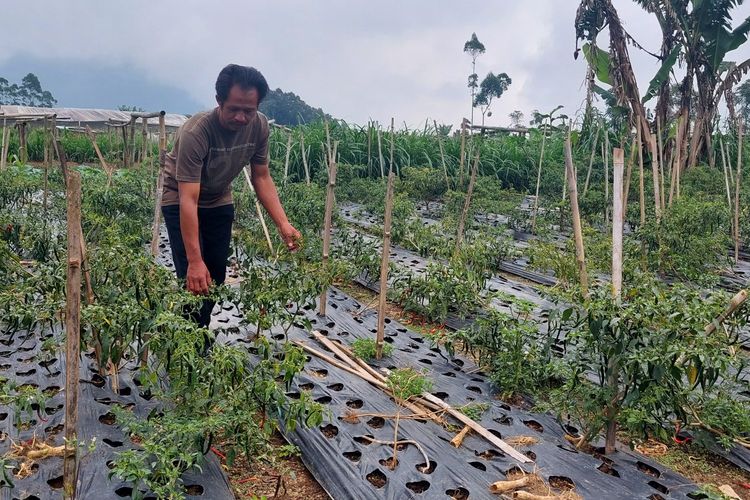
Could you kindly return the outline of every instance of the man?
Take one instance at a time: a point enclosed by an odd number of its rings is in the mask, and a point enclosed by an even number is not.
[[[263,75],[254,68],[230,64],[221,70],[216,82],[216,98],[218,105],[213,111],[199,113],[191,117],[178,131],[173,149],[166,157],[162,209],[178,278],[186,279],[187,289],[196,295],[206,295],[213,283],[220,284],[224,282],[234,216],[231,184],[247,164],[251,165],[251,179],[259,200],[272,218],[289,250],[296,251],[301,235],[289,222],[279,200],[276,188],[270,175],[268,152],[269,127],[267,119],[257,108],[270,89]],[[214,302],[205,299],[196,320],[200,326],[208,326]]]

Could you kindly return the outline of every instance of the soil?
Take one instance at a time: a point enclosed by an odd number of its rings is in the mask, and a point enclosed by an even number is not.
[[[222,448],[220,444],[214,447],[224,470],[227,474],[232,489],[238,499],[250,499],[263,498],[283,500],[329,500],[329,496],[318,483],[304,465],[299,456],[286,457],[277,459],[277,464],[271,464],[258,461],[250,461],[242,454],[238,455],[231,467],[226,466],[226,458],[220,455]],[[271,439],[271,444],[276,447],[283,446],[287,444],[282,435],[278,434]]]
[[[663,464],[690,479],[699,485],[710,485],[717,487],[728,484],[742,500],[750,500],[750,473],[744,471],[722,457],[707,452],[691,445],[673,445],[664,447],[652,446],[653,452],[649,453],[649,449],[638,447],[639,451],[647,455],[654,460]]]

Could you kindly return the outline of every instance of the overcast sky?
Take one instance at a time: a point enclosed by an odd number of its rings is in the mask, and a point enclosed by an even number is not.
[[[4,33],[0,51],[0,76],[17,81],[28,72],[35,72],[63,106],[114,107],[122,103],[189,113],[214,106],[213,84],[220,68],[230,62],[255,66],[264,73],[271,87],[295,92],[308,103],[348,122],[363,123],[372,118],[387,124],[392,116],[411,127],[423,126],[425,119],[454,124],[470,114],[470,99],[466,81],[471,69],[469,56],[461,50],[474,31],[487,50],[476,62],[480,80],[489,72],[505,72],[514,80],[508,92],[493,107],[493,115],[486,124],[508,125],[510,111],[521,110],[529,120],[532,110],[548,111],[560,103],[567,115],[576,115],[584,100],[585,61],[572,59],[575,46],[573,23],[578,0],[505,0],[465,2],[437,0],[326,1],[280,0],[261,2],[238,0],[208,2],[200,0],[124,1],[79,0],[67,2],[56,0],[3,0]],[[658,24],[630,0],[613,0],[629,33],[654,53],[659,51],[660,35]],[[642,94],[658,66],[653,58],[630,48]],[[750,43],[729,55],[738,62],[750,57]],[[750,1],[735,10],[735,25],[750,14]]]

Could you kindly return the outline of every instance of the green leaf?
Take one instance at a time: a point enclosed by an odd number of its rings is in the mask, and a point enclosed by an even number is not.
[[[681,50],[681,46],[674,47],[670,54],[665,58],[660,68],[650,82],[647,92],[642,99],[642,103],[646,103],[655,96],[656,96],[663,83],[669,79],[669,75],[676,62]]]
[[[610,53],[594,46],[594,50],[592,53],[592,45],[588,43],[581,47],[588,63],[590,64],[594,71],[598,80],[608,85],[612,85],[612,80],[610,72]]]

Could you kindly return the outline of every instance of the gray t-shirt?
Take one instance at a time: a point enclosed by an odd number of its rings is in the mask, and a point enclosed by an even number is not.
[[[172,151],[166,155],[164,171],[163,206],[179,204],[178,182],[197,182],[201,183],[198,206],[202,208],[212,208],[232,203],[231,183],[246,165],[268,165],[268,145],[269,129],[267,117],[259,112],[248,124],[237,131],[230,131],[220,125],[217,107],[212,111],[202,112],[193,116],[178,130]]]

